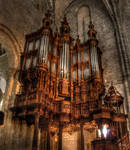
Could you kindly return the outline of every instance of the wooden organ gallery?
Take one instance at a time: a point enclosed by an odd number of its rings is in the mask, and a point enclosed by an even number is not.
[[[81,44],[78,36],[74,45],[74,40],[70,35],[70,28],[65,16],[61,23],[60,32],[57,30],[53,33],[51,28],[52,22],[50,13],[48,12],[43,20],[43,26],[36,32],[26,35],[25,49],[21,56],[21,62],[19,78],[21,85],[20,91],[16,96],[14,107],[11,109],[13,113],[13,119],[18,118],[27,122],[27,125],[34,125],[34,132],[32,146],[32,150],[38,150],[39,144],[38,145],[39,128],[43,134],[42,135],[44,142],[42,141],[39,149],[46,150],[71,150],[71,148],[64,148],[64,133],[67,132],[71,134],[74,132],[78,131],[78,135],[79,141],[77,145],[77,150],[129,150],[129,142],[127,130],[127,115],[125,115],[123,107],[123,98],[112,84],[106,94],[103,81],[103,74],[101,58],[101,53],[96,36],[97,33],[94,28],[94,25],[90,22],[88,34],[89,40]],[[85,145],[85,140],[87,140],[84,136],[85,131],[95,132],[94,136],[87,147]]]

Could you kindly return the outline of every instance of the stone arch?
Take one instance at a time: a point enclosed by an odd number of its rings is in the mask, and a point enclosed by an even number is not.
[[[77,14],[78,26],[78,34],[81,41],[82,42],[83,42],[87,41],[88,37],[88,35],[87,35],[89,23],[91,18],[90,19],[91,14],[89,6],[85,5],[81,6],[78,10]]]
[[[20,59],[20,55],[21,47],[18,42],[15,36],[11,30],[9,28],[2,24],[0,24],[0,42],[6,51],[7,56],[8,60],[8,67],[6,69],[0,70],[1,73],[2,71],[5,78],[6,78],[7,84],[5,92],[3,107],[2,106],[3,111],[7,110],[9,106],[10,100],[13,101],[11,97],[15,92],[16,88],[16,84],[17,84],[16,78],[14,78],[14,76],[19,66]]]
[[[11,30],[9,28],[2,24],[0,24],[0,33],[1,37],[0,35],[0,40],[2,44],[7,51],[7,55],[9,59],[9,62],[13,62],[12,63],[8,65],[10,65],[10,69],[17,68],[18,66],[20,51],[22,51],[22,49],[15,36]]]

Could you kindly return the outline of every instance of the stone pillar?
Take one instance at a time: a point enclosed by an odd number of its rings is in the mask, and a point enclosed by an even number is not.
[[[50,150],[50,138],[49,129],[48,127],[47,136],[47,150]]]
[[[77,132],[77,150],[82,150],[82,147],[81,138],[82,140],[81,135],[81,127]]]
[[[58,150],[62,150],[62,127],[63,126],[59,125],[59,133],[58,146]]]
[[[80,126],[81,128],[81,150],[84,150],[84,135],[83,130],[83,126],[82,122]]]
[[[44,130],[46,129],[41,129],[41,134],[40,141],[40,145],[39,150],[47,150],[47,131]]]
[[[32,150],[38,150],[38,140],[39,126],[39,114],[36,114],[35,117],[34,131],[33,140],[32,146]]]
[[[57,133],[54,133],[54,135],[50,135],[50,149],[53,150],[58,150],[58,137]]]
[[[115,30],[115,34],[117,45],[118,54],[120,61],[121,70],[122,78],[122,82],[124,90],[125,104],[124,103],[126,112],[128,115],[128,124],[129,138],[130,136],[130,103],[129,98],[130,98],[129,94],[130,90],[130,83],[129,85],[130,79],[130,69],[129,62],[128,47],[126,45],[126,39],[124,38],[123,27],[122,21],[120,13],[119,4],[116,0],[114,0],[110,2],[107,0],[102,0],[112,20],[113,26]]]

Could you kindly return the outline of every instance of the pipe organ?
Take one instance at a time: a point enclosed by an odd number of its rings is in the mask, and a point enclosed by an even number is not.
[[[98,41],[96,37],[97,33],[94,28],[94,25],[90,22],[88,34],[88,40],[84,43],[81,44],[78,36],[74,45],[74,40],[70,34],[70,27],[65,16],[61,23],[60,32],[56,29],[54,33],[51,28],[52,22],[50,13],[48,12],[43,20],[43,26],[36,32],[26,35],[26,40],[24,52],[21,55],[21,64],[19,78],[21,85],[21,89],[16,96],[14,107],[11,108],[14,118],[18,118],[21,120],[26,120],[27,125],[34,124],[34,134],[32,148],[36,150],[38,146],[38,130],[39,128],[46,133],[46,149],[50,150],[50,136],[56,136],[58,143],[58,150],[62,150],[62,145],[63,131],[68,127],[70,131],[68,132],[73,132],[75,129],[81,131],[81,147],[84,147],[84,142],[85,138],[82,138],[84,130],[89,130],[94,131],[98,135],[91,142],[92,150],[100,149],[101,150],[115,150],[115,144],[113,144],[113,139],[116,144],[116,150],[120,149],[120,144],[124,139],[124,142],[128,140],[126,125],[126,116],[123,110],[123,98],[112,85],[106,95],[103,80],[103,72],[101,60],[101,51],[98,45]],[[108,142],[110,146],[107,148]],[[107,133],[103,134],[105,130]]]

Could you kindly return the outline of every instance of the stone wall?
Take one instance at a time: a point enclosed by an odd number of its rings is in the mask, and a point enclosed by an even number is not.
[[[4,121],[4,125],[0,127],[0,149],[3,150],[27,150],[31,150],[33,134],[33,126],[27,126],[25,122],[13,121],[11,112],[9,108],[13,105],[16,91],[17,83],[17,78],[18,74],[17,70],[19,66],[20,58],[20,52],[24,51],[25,34],[29,33],[36,30],[41,27],[41,22],[43,15],[43,11],[36,9],[35,4],[31,2],[33,1],[19,0],[20,1],[15,0],[9,1],[11,0],[1,0],[0,3],[0,42],[2,45],[6,50],[6,54],[7,54],[4,58],[0,58],[0,71],[4,73],[3,74],[7,81],[7,86],[4,99],[4,103],[2,108],[2,112],[3,110],[5,115]],[[1,60],[4,59],[4,61]]]
[[[34,3],[30,0],[29,1],[23,0],[18,0],[20,1],[15,0],[9,1],[11,0],[1,0],[0,3],[0,23],[5,25],[6,27],[10,29],[15,36],[17,40],[22,48],[22,50],[23,50],[25,39],[25,34],[29,33],[38,29],[40,26],[42,22],[41,21],[45,10],[41,11],[41,10],[36,9],[35,3]],[[44,6],[44,3],[43,4]]]

